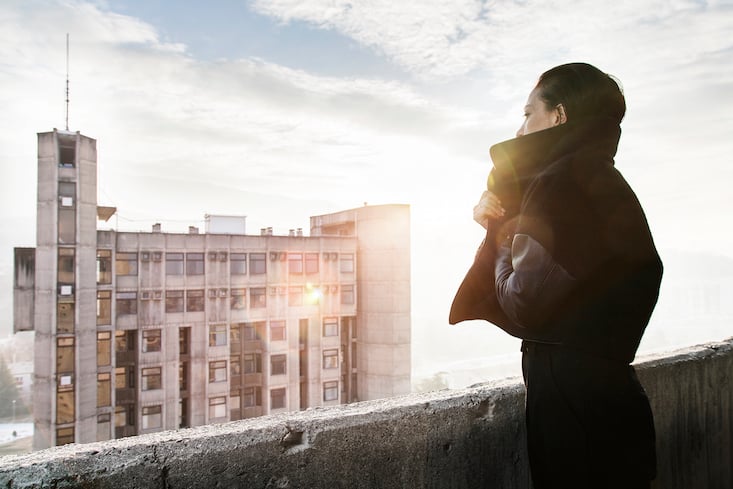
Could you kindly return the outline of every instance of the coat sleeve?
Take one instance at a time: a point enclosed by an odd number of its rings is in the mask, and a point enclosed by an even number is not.
[[[576,279],[554,260],[551,254],[543,247],[541,243],[528,234],[516,234],[498,247],[495,265],[495,283],[498,302],[507,316],[517,325],[531,330],[541,327],[556,308],[566,298],[576,285]]]

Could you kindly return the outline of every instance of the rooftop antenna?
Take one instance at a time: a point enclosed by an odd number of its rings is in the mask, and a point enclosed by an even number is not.
[[[70,130],[69,129],[68,118],[69,120],[69,35],[67,32],[66,37],[66,101],[65,99],[66,105],[66,131]]]

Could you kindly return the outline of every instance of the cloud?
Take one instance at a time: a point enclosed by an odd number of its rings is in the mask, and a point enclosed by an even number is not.
[[[422,192],[405,188],[404,180],[383,177],[388,168],[392,176],[408,175],[414,180],[433,175],[441,157],[455,159],[449,147],[461,148],[465,132],[478,131],[481,116],[475,110],[447,105],[426,96],[407,84],[391,80],[324,77],[255,59],[200,61],[190,56],[184,44],[163,42],[155,28],[139,20],[106,11],[86,2],[47,2],[32,9],[20,3],[1,6],[3,25],[0,41],[3,64],[0,77],[9,89],[0,94],[6,121],[18,121],[0,134],[0,142],[11,149],[1,171],[8,181],[23,181],[29,188],[35,185],[33,133],[64,125],[65,34],[71,32],[71,93],[70,126],[98,140],[100,196],[110,204],[119,206],[121,213],[142,213],[146,207],[152,219],[180,206],[174,202],[188,199],[189,183],[200,186],[200,202],[220,192],[221,187],[295,198],[343,203],[411,200]],[[31,216],[35,205],[30,192],[8,192],[2,198],[8,204],[19,198]],[[157,194],[141,183],[146,179],[158,181],[169,178],[171,188]],[[365,190],[364,179],[383,179],[382,184]],[[27,161],[22,167],[11,166],[10,161]],[[142,195],[130,190],[146,188]]]

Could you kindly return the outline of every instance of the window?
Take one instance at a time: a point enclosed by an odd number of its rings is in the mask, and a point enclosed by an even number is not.
[[[302,253],[288,253],[287,258],[288,256],[288,272],[291,274],[303,274],[303,257]]]
[[[60,207],[58,211],[58,240],[59,244],[74,244],[75,240],[76,224],[76,216],[75,209]]]
[[[103,332],[97,332],[97,366],[107,366],[111,365],[111,332],[107,331]]]
[[[230,374],[232,378],[235,378],[241,376],[241,361],[239,357],[235,357],[230,357]]]
[[[97,284],[112,284],[112,265],[111,250],[97,250]]]
[[[130,352],[135,350],[135,340],[136,330],[128,330],[124,331],[115,331],[115,352]]]
[[[186,253],[186,275],[203,275],[205,267],[204,253]]]
[[[189,366],[188,362],[184,361],[179,363],[179,390],[184,392],[188,390]]]
[[[190,327],[179,327],[179,355],[187,355],[189,352],[190,330]]]
[[[247,374],[262,373],[261,353],[248,353],[243,355],[244,367],[244,373]]]
[[[137,253],[127,252],[118,252],[116,255],[116,263],[115,267],[117,275],[138,275],[138,270]]]
[[[111,406],[111,373],[97,373],[97,407],[102,407]]]
[[[166,313],[174,313],[183,312],[184,308],[184,290],[167,290],[165,294],[165,307]]]
[[[162,378],[161,367],[153,367],[149,368],[141,368],[141,374],[142,378],[141,385],[141,390],[154,390],[162,388]]]
[[[59,284],[75,284],[75,248],[64,248],[58,247],[58,264],[57,262],[58,269],[57,280]]]
[[[183,261],[184,253],[166,253],[166,275],[183,275],[184,265]]]
[[[351,338],[356,340],[357,336],[357,325],[355,316],[347,316],[342,318],[342,327],[344,327],[351,330]]]
[[[242,323],[234,323],[230,325],[230,332],[229,336],[230,346],[230,352],[233,354],[241,352],[241,330],[240,328]]]
[[[306,346],[308,342],[308,337],[309,321],[306,317],[299,320],[299,346],[302,348]]]
[[[324,318],[323,327],[323,336],[325,337],[334,336],[338,336],[338,318]]]
[[[60,181],[58,185],[59,207],[75,207],[76,195],[76,183],[72,182]]]
[[[146,406],[142,408],[142,429],[154,429],[162,427],[162,405],[156,405],[154,406]]]
[[[59,155],[58,166],[67,168],[71,168],[75,167],[76,157],[76,135],[62,135],[58,134],[58,145]]]
[[[111,324],[111,291],[97,291],[97,325]]]
[[[73,373],[74,371],[75,358],[74,339],[73,337],[57,337],[57,364],[56,371],[58,374],[65,373]]]
[[[264,322],[251,322],[249,323],[243,323],[243,333],[244,341],[259,341],[264,337],[263,333],[265,330],[265,326],[266,326]]]
[[[230,404],[229,402],[231,413],[230,411],[230,416],[232,421],[241,419],[241,399],[239,391],[231,391],[230,394]]]
[[[254,287],[249,289],[250,291],[250,307],[255,308],[261,308],[266,307],[266,287]]]
[[[286,393],[286,388],[279,388],[277,389],[272,389],[270,392],[270,403],[271,409],[281,409],[286,407],[285,399]]]
[[[137,292],[117,292],[116,297],[116,314],[118,317],[124,315],[132,315],[137,314]]]
[[[56,431],[56,446],[61,446],[67,444],[74,443],[74,427],[67,427],[65,428],[58,428]]]
[[[75,418],[75,400],[74,385],[69,383],[64,385],[58,385],[57,387],[56,424],[74,423]]]
[[[59,194],[58,219],[58,242],[61,244],[74,244],[76,231],[76,213],[75,209],[76,193],[76,184],[72,182],[59,182],[58,192]]]
[[[338,400],[338,381],[330,381],[328,382],[324,382],[323,387],[323,401],[333,401]]]
[[[294,286],[288,288],[288,306],[299,306],[303,305],[303,286]]]
[[[305,270],[306,274],[314,274],[319,272],[319,253],[305,253]]]
[[[244,407],[253,407],[262,405],[262,395],[260,387],[245,387],[242,392],[242,399]]]
[[[115,427],[122,427],[127,426],[128,410],[127,406],[117,405],[115,408]]]
[[[323,350],[323,369],[334,369],[338,368],[339,364],[339,353],[338,349]]]
[[[209,383],[220,382],[225,382],[227,379],[227,363],[225,359],[221,361],[215,361],[209,362]]]
[[[157,352],[161,351],[161,345],[162,329],[150,329],[148,330],[143,330],[142,335],[142,352]]]
[[[283,319],[279,321],[270,321],[270,341],[284,341],[286,338],[286,323]]]
[[[186,291],[186,312],[199,312],[204,311],[204,290],[190,290]]]
[[[354,254],[340,254],[340,266],[339,268],[341,273],[354,273]]]
[[[355,303],[354,290],[354,284],[341,285],[341,304],[349,305]]]
[[[232,310],[241,310],[246,308],[246,301],[245,297],[246,289],[243,288],[239,289],[231,288],[231,294],[230,305]]]
[[[127,367],[115,367],[115,389],[125,389],[133,387],[133,381],[130,375],[130,369]]]
[[[270,375],[282,375],[286,373],[286,354],[278,354],[276,355],[271,355],[270,360]]]
[[[209,419],[222,418],[226,417],[226,397],[216,397],[209,399]]]
[[[75,315],[75,304],[72,299],[66,298],[59,298],[59,302],[57,304],[57,333],[74,333]]]
[[[253,275],[266,274],[266,253],[250,253],[249,256],[250,274]]]
[[[215,325],[211,325],[209,331],[209,347],[218,346],[227,346],[227,328],[226,324],[217,324]]]
[[[189,427],[190,423],[189,422],[189,401],[186,397],[179,400],[178,407],[178,427],[180,428]]]
[[[230,253],[230,275],[245,275],[247,272],[247,257],[246,253]]]

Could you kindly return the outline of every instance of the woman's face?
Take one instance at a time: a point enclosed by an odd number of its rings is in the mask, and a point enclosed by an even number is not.
[[[539,89],[535,88],[529,95],[524,111],[524,121],[515,136],[519,137],[555,126],[566,122],[564,107],[560,105],[552,109],[548,109],[545,103],[539,96]]]

